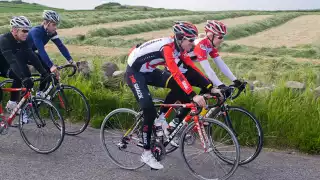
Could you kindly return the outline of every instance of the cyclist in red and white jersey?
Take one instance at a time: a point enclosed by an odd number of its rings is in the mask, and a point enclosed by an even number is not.
[[[150,150],[150,142],[153,124],[157,114],[147,85],[166,88],[169,88],[174,91],[178,98],[185,102],[190,102],[192,100],[203,107],[206,103],[203,97],[196,94],[193,90],[189,82],[181,71],[184,69],[187,71],[191,70],[195,72],[194,74],[202,88],[203,88],[216,93],[215,89],[211,83],[194,64],[187,54],[194,45],[194,41],[198,35],[198,30],[193,24],[186,22],[176,22],[173,27],[174,35],[173,37],[169,37],[156,39],[146,42],[131,49],[128,59],[128,64],[126,72],[126,81],[133,92],[143,111],[144,117],[142,139],[144,151],[140,159],[146,164],[155,169],[161,169],[164,167],[155,159]],[[166,66],[169,71],[163,71],[157,68],[159,66]]]
[[[206,36],[202,38],[197,39],[195,42],[196,45],[193,51],[190,53],[191,59],[196,59],[204,70],[207,76],[214,85],[224,89],[225,85],[220,80],[217,76],[213,69],[212,69],[207,56],[210,56],[221,71],[226,76],[232,81],[233,81],[236,87],[241,87],[242,82],[238,80],[228,67],[224,62],[220,56],[217,49],[223,41],[224,37],[227,33],[227,28],[221,21],[213,20],[208,20],[205,26],[205,30]]]

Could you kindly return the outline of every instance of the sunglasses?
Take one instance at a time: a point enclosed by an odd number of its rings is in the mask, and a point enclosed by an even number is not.
[[[184,37],[185,40],[187,40],[192,43],[195,41],[195,38],[192,38]]]
[[[217,36],[219,40],[223,39],[225,37],[223,36]]]
[[[25,29],[24,29],[20,30],[24,33],[28,33],[30,31]]]

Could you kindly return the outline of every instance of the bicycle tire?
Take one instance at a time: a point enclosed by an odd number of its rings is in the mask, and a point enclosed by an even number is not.
[[[53,123],[55,126],[54,130],[55,129],[59,129],[60,131],[60,138],[56,141],[57,143],[55,146],[47,150],[41,150],[41,149],[34,146],[28,139],[26,135],[23,130],[24,130],[22,122],[23,120],[23,113],[29,105],[29,103],[25,103],[21,109],[21,112],[19,120],[19,127],[20,133],[23,139],[28,146],[30,148],[36,152],[42,154],[48,154],[53,152],[58,149],[61,145],[64,139],[65,131],[64,121],[63,118],[58,110],[49,100],[41,98],[32,98],[32,103],[36,105],[39,104],[43,105],[46,104],[50,109],[50,115],[53,115],[52,114],[53,109],[57,115],[58,115],[59,120],[58,121],[58,126],[57,123],[53,120],[52,116],[49,116],[52,118],[50,118]],[[33,110],[36,110],[34,105],[31,106]],[[57,128],[55,127],[59,126],[59,128]]]
[[[138,169],[144,166],[146,164],[140,161],[141,165],[138,161],[134,166],[128,166],[124,165],[112,155],[110,150],[108,149],[111,148],[107,146],[110,146],[106,143],[105,134],[105,128],[107,124],[107,123],[111,123],[108,121],[112,121],[111,117],[119,113],[127,113],[131,114],[136,118],[140,114],[135,111],[131,109],[124,108],[120,108],[112,111],[107,115],[102,123],[100,131],[100,139],[105,151],[106,151],[109,158],[113,163],[121,168],[129,170],[133,170]],[[140,123],[141,125],[142,121],[140,120],[138,120],[134,119],[134,124],[136,124],[135,127],[137,127],[136,125]],[[132,131],[136,129],[140,132],[140,129],[138,128],[134,128]],[[121,141],[124,136],[122,134]],[[117,157],[121,157],[118,153]],[[118,147],[119,151],[121,150],[120,147]],[[136,146],[135,148],[140,148]],[[129,130],[126,132],[129,132],[130,128]]]
[[[235,106],[227,106],[228,115],[230,111],[236,111],[240,112],[244,114],[250,118],[250,120],[255,124],[251,126],[256,128],[258,137],[257,139],[257,143],[258,142],[254,153],[247,158],[243,160],[242,159],[243,156],[240,157],[240,160],[239,165],[242,165],[247,164],[251,162],[258,157],[263,147],[263,131],[260,123],[254,115],[245,109],[241,107]],[[218,119],[219,113],[218,113],[214,115],[214,119]],[[241,150],[241,140],[237,137],[240,144],[240,152]],[[241,153],[242,155],[245,153]]]
[[[230,136],[234,145],[235,145],[235,153],[236,153],[234,161],[233,166],[231,169],[227,174],[220,178],[213,178],[211,179],[218,180],[225,180],[229,178],[233,175],[237,168],[239,163],[240,155],[240,148],[236,137],[233,133],[230,128],[223,123],[217,120],[210,118],[204,118],[200,121],[206,122],[210,124],[214,124],[217,125],[226,131]],[[191,122],[188,126],[183,132],[180,139],[180,150],[182,157],[189,172],[195,177],[199,179],[203,179],[207,180],[210,178],[206,178],[194,171],[194,170],[190,165],[186,158],[185,151],[185,146],[184,148],[185,141],[185,137],[190,130],[194,130],[193,129],[195,125],[195,122]],[[213,153],[216,154],[216,152]]]
[[[85,107],[84,110],[85,108],[86,113],[84,117],[84,124],[82,125],[81,126],[79,130],[75,130],[75,131],[70,130],[66,127],[65,133],[68,135],[74,136],[80,134],[88,127],[90,120],[90,106],[86,97],[80,90],[73,86],[67,85],[61,85],[62,92],[63,92],[64,89],[69,89],[75,92],[79,95]],[[55,90],[52,94],[51,100],[53,100],[58,94],[61,90],[59,89],[55,89]]]

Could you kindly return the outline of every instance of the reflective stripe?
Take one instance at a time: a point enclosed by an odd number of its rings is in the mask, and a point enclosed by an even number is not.
[[[56,35],[52,37],[51,40],[58,39],[59,37],[60,36]]]

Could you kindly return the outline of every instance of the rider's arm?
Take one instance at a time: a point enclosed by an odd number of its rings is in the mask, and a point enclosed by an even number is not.
[[[31,62],[32,66],[34,66],[35,69],[44,77],[46,77],[48,73],[42,65],[41,61],[38,57],[34,51],[33,52],[31,48],[25,53],[27,53],[29,61]]]
[[[198,73],[200,75],[199,78],[202,77],[202,79],[197,80],[200,81],[201,81],[204,86],[203,88],[210,90],[213,86],[211,82],[209,80],[201,71],[194,63],[191,59],[190,56],[183,56],[183,61],[188,67],[188,69],[191,69]]]
[[[216,58],[215,56],[214,61],[225,76],[226,76],[232,81],[236,80],[237,79],[226,64],[224,62],[220,56],[217,57]]]
[[[55,37],[54,35],[51,39],[53,43],[54,42],[56,46],[57,46],[61,53],[66,59],[66,60],[70,62],[72,59],[72,58],[68,50],[62,42],[57,33],[56,32]]]
[[[37,49],[42,61],[44,61],[46,65],[50,68],[54,65],[50,59],[46,51],[45,50],[44,44],[42,40],[40,35],[38,35],[42,33],[37,31],[40,31],[38,30],[33,30],[35,31],[30,31],[33,41],[34,44]]]
[[[0,50],[2,54],[6,60],[13,72],[21,79],[25,78],[26,76],[23,72],[20,67],[20,65],[17,60],[17,58],[14,53],[13,55],[11,44],[7,39],[3,38],[0,41]]]
[[[219,86],[223,84],[217,76],[213,69],[212,69],[210,64],[208,60],[203,60],[199,62],[202,67],[210,80],[215,86]]]
[[[197,60],[200,61],[200,64],[203,69],[211,82],[216,86],[221,86],[219,85],[223,84],[217,76],[213,69],[212,68],[207,58],[207,52],[206,50],[201,48],[201,46],[199,46],[195,48],[194,53],[197,57]],[[216,54],[210,54],[213,56]]]
[[[174,52],[173,48],[169,46],[164,46],[162,51],[164,59],[165,59],[168,70],[170,71],[174,79],[184,92],[191,98],[193,98],[196,94],[193,90],[191,85],[190,84],[187,80],[185,76],[181,73],[175,61],[175,57],[173,56]]]

